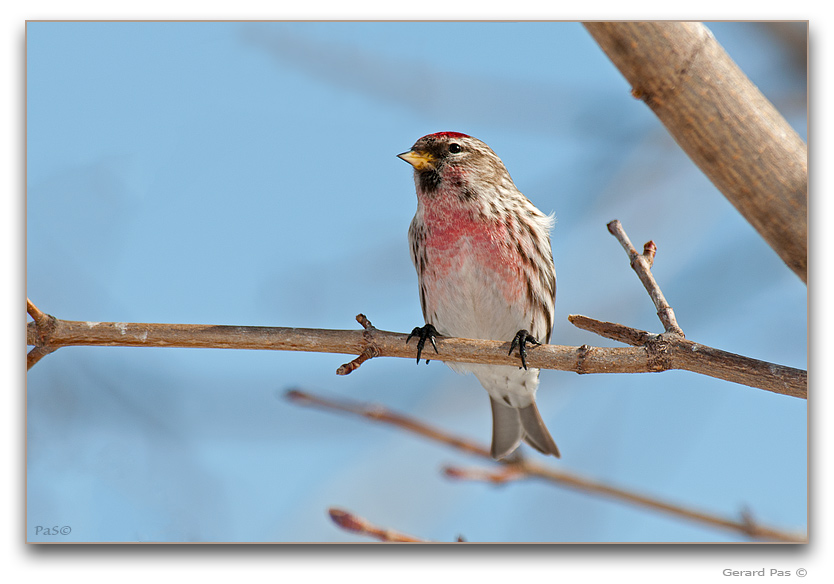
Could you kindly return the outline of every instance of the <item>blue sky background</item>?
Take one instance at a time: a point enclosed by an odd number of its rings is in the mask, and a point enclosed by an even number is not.
[[[354,316],[363,311],[378,328],[406,332],[423,321],[405,235],[416,205],[410,167],[395,157],[425,133],[453,129],[484,139],[504,161],[518,186],[542,211],[558,216],[552,240],[559,285],[553,343],[617,345],[570,326],[565,317],[576,313],[659,332],[652,304],[605,224],[618,217],[637,246],[652,238],[659,249],[653,272],[690,340],[792,367],[807,368],[807,289],[688,159],[578,23],[64,23],[30,22],[27,27],[27,294],[40,308],[62,319],[357,328]],[[409,359],[376,359],[345,378],[333,373],[349,356],[261,351],[101,348],[66,348],[46,357],[27,377],[27,538],[33,541],[366,541],[335,528],[325,511],[332,506],[348,509],[376,523],[429,539],[483,541],[745,541],[740,536],[537,482],[496,486],[448,481],[438,472],[443,465],[484,466],[482,461],[386,427],[289,404],[282,395],[289,388],[383,404],[486,444],[491,424],[487,396],[474,377],[457,375],[439,362],[417,368]],[[735,517],[745,508],[763,524],[804,532],[807,526],[806,402],[679,371],[653,375],[589,375],[544,371],[538,405],[564,456],[553,466],[704,511]],[[712,23],[708,25],[733,58],[806,139],[806,68],[768,28],[760,24]],[[69,536],[34,536],[37,525],[70,525]]]

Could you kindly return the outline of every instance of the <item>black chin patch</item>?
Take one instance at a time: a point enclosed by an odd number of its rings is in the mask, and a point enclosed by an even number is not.
[[[436,170],[432,169],[430,170],[426,170],[419,173],[419,177],[420,187],[423,192],[429,192],[437,190],[441,181],[440,175]]]

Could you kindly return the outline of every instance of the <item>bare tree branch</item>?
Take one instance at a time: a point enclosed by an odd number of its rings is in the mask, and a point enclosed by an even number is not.
[[[706,347],[686,340],[650,269],[657,250],[653,242],[646,243],[642,254],[637,253],[619,222],[615,220],[607,226],[627,252],[632,266],[654,302],[666,332],[657,335],[619,324],[599,321],[578,315],[568,317],[575,326],[630,345],[636,348],[567,347],[543,344],[532,349],[528,359],[531,367],[574,371],[578,373],[642,372],[684,369],[792,396],[807,398],[807,372],[775,365]],[[356,358],[338,368],[337,374],[346,375],[370,358],[380,356],[413,357],[413,349],[406,346],[407,335],[377,330],[363,314],[356,316],[364,331],[199,325],[63,321],[42,312],[27,298],[27,311],[34,320],[27,327],[27,344],[35,346],[26,360],[29,368],[47,353],[63,346],[147,346],[289,350],[359,354]],[[746,512],[739,521],[692,510],[530,462],[518,455],[499,462],[505,466],[498,472],[447,467],[443,473],[452,478],[487,481],[497,484],[528,478],[540,478],[589,493],[602,495],[768,540],[800,542],[808,538],[757,525]],[[493,461],[486,447],[452,436],[410,418],[382,408],[321,399],[294,389],[286,396],[297,403],[348,412],[396,426]],[[443,361],[518,365],[508,354],[506,342],[438,337],[437,343]],[[342,528],[386,541],[423,541],[414,537],[378,527],[343,510],[330,509],[331,518]]]
[[[687,341],[650,270],[656,251],[656,245],[650,241],[645,245],[643,254],[637,253],[619,221],[615,220],[608,224],[609,231],[620,241],[630,258],[630,263],[652,298],[666,332],[659,335],[613,323],[606,323],[578,315],[570,315],[569,321],[579,327],[634,346],[634,348],[576,347],[556,345],[538,345],[530,350],[527,360],[531,367],[571,371],[582,374],[599,373],[640,373],[682,369],[794,397],[807,398],[807,375],[805,371],[761,361]],[[407,335],[376,329],[363,313],[356,317],[364,331],[238,326],[65,321],[44,314],[27,299],[28,309],[35,320],[27,325],[27,343],[36,347],[27,360],[29,369],[44,355],[62,346],[128,346],[251,349],[300,351],[354,354],[359,356],[338,368],[336,374],[347,375],[367,360],[379,356],[413,358],[416,350],[406,344]],[[509,342],[437,337],[437,347],[441,361],[506,365],[518,365],[517,359],[509,354]]]
[[[360,517],[342,509],[334,508],[330,508],[327,512],[335,524],[344,530],[374,538],[380,541],[389,542],[427,543],[429,541],[421,539],[393,530],[379,527]]]
[[[336,372],[337,375],[347,375],[359,367],[362,363],[371,358],[378,357],[380,353],[373,340],[373,333],[377,330],[373,326],[368,318],[363,314],[358,314],[355,319],[364,327],[363,338],[365,342],[365,348],[360,355],[353,360],[339,367]]]
[[[656,244],[652,241],[646,242],[642,255],[637,252],[618,220],[613,220],[607,224],[608,231],[617,238],[629,256],[631,266],[636,273],[646,289],[657,309],[657,313],[667,333],[676,334],[683,337],[684,333],[678,325],[673,311],[666,300],[650,269],[653,264],[657,249]]]
[[[27,343],[48,352],[67,346],[111,346],[246,349],[301,351],[397,357],[414,359],[415,347],[406,345],[407,335],[377,329],[361,331],[272,327],[68,321],[54,318],[52,330],[45,334],[34,321],[27,327]],[[644,346],[616,348],[581,346],[542,345],[529,349],[528,360],[529,367],[570,371],[583,374],[598,373],[639,373],[683,369],[786,395],[803,398],[807,396],[807,375],[804,371],[746,358],[692,343],[686,346],[702,349],[690,355],[663,341]],[[438,354],[432,357],[441,361],[518,365],[517,357],[508,356],[509,342],[437,337]],[[757,365],[746,369],[736,370],[740,360]],[[355,363],[340,366],[338,372],[356,369]],[[575,324],[584,317],[571,317]]]
[[[450,434],[403,414],[393,412],[380,405],[370,404],[342,399],[338,400],[320,397],[294,388],[286,393],[286,398],[295,404],[356,415],[369,420],[386,424],[453,447],[466,453],[475,455],[501,466],[494,471],[473,470],[447,467],[442,471],[448,478],[481,480],[499,484],[517,480],[537,478],[591,495],[603,496],[625,503],[636,505],[685,519],[743,534],[755,539],[788,542],[803,542],[807,540],[806,536],[756,524],[748,512],[741,513],[740,519],[731,519],[681,506],[620,488],[528,460],[519,455],[498,461],[493,461],[488,447]]]
[[[731,59],[705,26],[694,22],[589,22],[584,26],[632,86],[632,93],[648,105],[687,154],[798,276],[807,284],[807,147],[801,138]]]
[[[56,323],[56,319],[42,312],[27,298],[27,312],[34,320],[34,324],[36,328],[35,337],[30,342],[27,331],[27,344],[36,346],[27,354],[27,371],[45,356],[54,351],[56,349],[49,345],[48,338],[54,329]]]
[[[676,320],[673,310],[666,300],[651,272],[651,268],[657,249],[653,241],[646,242],[642,255],[637,252],[619,221],[614,219],[607,226],[610,233],[616,237],[626,251],[633,269],[649,294],[657,309],[657,314],[667,332],[657,335],[615,323],[603,322],[579,315],[569,315],[569,321],[575,326],[630,345],[644,347],[650,356],[651,361],[658,371],[669,369],[671,362],[676,362],[676,368],[704,372],[705,367],[722,379],[744,384],[747,378],[769,379],[770,385],[762,389],[799,397],[807,397],[807,375],[797,375],[797,370],[776,365],[719,350],[686,340]]]
[[[768,379],[768,387],[758,386],[762,389],[796,397],[807,399],[807,374],[800,373],[795,369],[764,362],[701,345],[685,339],[679,335],[655,334],[613,323],[599,321],[579,315],[569,315],[569,321],[577,327],[617,341],[645,348],[650,355],[649,359],[651,366],[657,367],[657,371],[672,369],[683,369],[743,384],[750,379]]]
[[[285,394],[286,399],[296,404],[311,407],[315,407],[349,413],[383,423],[401,428],[418,435],[450,445],[461,451],[481,457],[491,458],[489,449],[477,443],[450,435],[441,430],[407,416],[396,413],[384,407],[355,401],[339,400],[322,398],[298,389],[290,389]]]

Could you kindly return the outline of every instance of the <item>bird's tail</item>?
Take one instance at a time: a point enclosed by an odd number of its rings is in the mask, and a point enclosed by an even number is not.
[[[559,458],[560,454],[555,442],[546,427],[534,402],[524,408],[517,408],[506,405],[490,397],[493,417],[493,430],[491,456],[497,460],[505,457],[514,451],[520,444],[523,439],[534,448],[544,454],[551,454]]]

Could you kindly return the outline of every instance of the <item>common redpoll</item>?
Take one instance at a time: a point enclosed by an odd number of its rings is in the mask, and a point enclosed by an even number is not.
[[[493,416],[492,455],[496,460],[511,454],[523,440],[544,454],[560,454],[540,415],[534,399],[539,382],[539,370],[526,368],[527,345],[549,341],[554,317],[556,281],[549,236],[554,219],[541,213],[515,186],[503,163],[484,142],[459,132],[441,132],[421,137],[408,152],[397,155],[413,166],[418,206],[409,230],[411,254],[418,276],[425,326],[415,328],[409,337],[418,336],[417,362],[427,339],[437,351],[434,335],[511,341],[510,354],[518,346],[522,367],[477,364],[447,363],[457,372],[472,372],[490,395]]]

